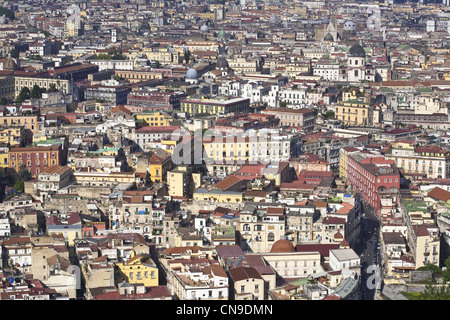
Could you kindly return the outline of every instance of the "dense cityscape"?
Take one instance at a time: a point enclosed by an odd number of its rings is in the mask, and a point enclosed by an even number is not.
[[[208,301],[347,300],[450,300],[450,0],[423,1],[251,0],[0,0],[0,300],[204,300]],[[207,317],[209,308],[198,311]]]

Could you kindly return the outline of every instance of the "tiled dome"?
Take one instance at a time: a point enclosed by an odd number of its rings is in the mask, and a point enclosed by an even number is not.
[[[364,48],[359,44],[354,44],[349,50],[348,55],[352,57],[365,57],[366,55]]]
[[[271,249],[270,252],[273,253],[282,253],[295,252],[295,248],[294,246],[289,240],[285,239],[280,239],[273,244]]]

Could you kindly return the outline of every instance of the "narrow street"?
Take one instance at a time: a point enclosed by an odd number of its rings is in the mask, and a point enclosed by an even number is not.
[[[367,288],[367,282],[373,271],[368,273],[368,268],[372,265],[379,265],[380,261],[379,236],[379,222],[372,209],[364,204],[364,209],[365,217],[362,221],[362,227],[361,234],[362,240],[361,263],[361,300],[373,300],[375,295],[375,290]]]

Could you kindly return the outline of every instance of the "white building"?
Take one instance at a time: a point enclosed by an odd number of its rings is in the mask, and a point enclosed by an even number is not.
[[[353,249],[334,249],[330,251],[329,260],[329,264],[332,269],[336,271],[344,269],[359,268],[361,264],[360,258]]]
[[[9,220],[8,218],[2,218],[4,219],[0,219],[0,237],[7,237],[11,235],[10,225]]]
[[[321,76],[323,79],[331,81],[339,81],[341,75],[340,66],[338,63],[328,62],[318,62],[314,67],[314,68],[313,72],[314,76]]]
[[[91,60],[88,62],[94,64],[99,67],[99,71],[108,70],[130,70],[130,71],[134,69],[134,61],[132,60]]]
[[[229,284],[227,273],[225,271],[220,265],[211,265],[201,268],[187,268],[186,272],[173,274],[173,286],[174,294],[181,300],[228,300]]]
[[[307,89],[305,86],[304,88],[290,89],[282,89],[279,94],[280,100],[281,101],[286,102],[289,104],[295,104],[293,105],[304,104],[306,101],[306,97]]]

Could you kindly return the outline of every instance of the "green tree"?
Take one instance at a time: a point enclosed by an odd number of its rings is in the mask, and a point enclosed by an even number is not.
[[[15,59],[19,58],[19,53],[17,49],[13,48],[14,49],[10,50],[9,54],[10,54],[12,58],[17,58]]]
[[[184,52],[185,63],[188,64],[190,60],[191,56],[191,54],[189,50],[186,50],[185,54]]]
[[[335,114],[334,111],[330,110],[328,110],[325,115],[325,118],[328,119],[333,119],[335,118]]]
[[[32,89],[31,91],[30,98],[41,98],[42,96],[43,90],[36,84],[35,84]]]
[[[6,97],[2,97],[0,100],[0,105],[4,105],[8,104],[8,99]]]
[[[30,55],[29,58],[31,60],[37,61],[41,61],[43,60],[41,56],[39,55]]]
[[[5,17],[11,20],[12,20],[16,17],[14,17],[14,13],[10,10],[4,7],[1,7],[0,5],[0,16],[7,16]]]
[[[150,29],[150,26],[148,22],[143,22],[142,24],[141,22],[140,29],[148,29],[146,30]]]
[[[450,300],[450,286],[441,286],[439,287],[430,283],[428,285],[427,283],[425,290],[420,294],[419,299],[422,300]]]
[[[25,169],[27,168],[23,165],[22,165],[19,170],[19,178],[20,180],[27,181],[32,179],[32,175],[30,171],[31,170]]]
[[[25,87],[22,88],[18,96],[17,97],[16,101],[19,103],[21,103],[26,100],[30,98],[30,95],[31,93],[29,88],[25,86]]]
[[[280,101],[279,106],[280,108],[284,108],[287,107],[288,103],[284,101]]]
[[[14,188],[19,192],[23,192],[24,190],[24,181],[22,180],[17,181],[14,185]]]
[[[49,85],[48,93],[49,92],[53,92],[58,91],[56,84],[52,83]]]

